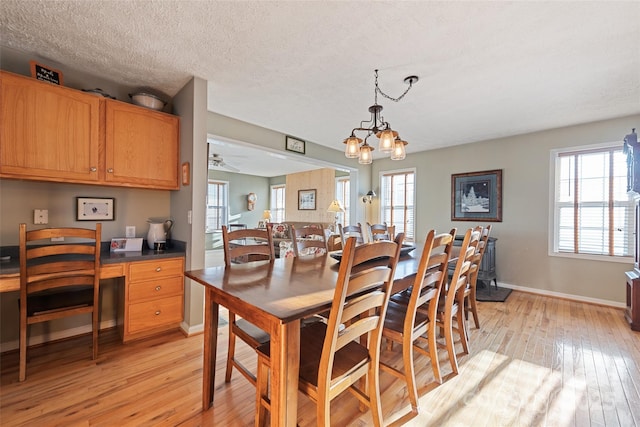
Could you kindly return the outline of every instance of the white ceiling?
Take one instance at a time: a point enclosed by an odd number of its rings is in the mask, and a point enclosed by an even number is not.
[[[150,86],[172,96],[194,76],[208,80],[208,109],[342,151],[344,138],[363,120],[369,120],[368,108],[374,101],[374,69],[379,69],[379,83],[382,90],[395,98],[405,90],[404,77],[415,74],[421,79],[398,104],[379,96],[386,120],[409,142],[408,153],[640,113],[640,1],[617,2],[478,2],[248,1],[43,1],[1,0],[0,5],[0,44],[51,59],[72,69],[103,76],[130,86]]]

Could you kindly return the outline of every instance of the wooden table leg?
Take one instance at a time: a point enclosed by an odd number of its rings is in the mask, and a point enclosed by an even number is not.
[[[205,288],[204,335],[203,366],[203,396],[202,407],[204,412],[211,407],[213,401],[215,377],[215,367],[217,348],[217,334],[219,310],[219,305],[212,300],[211,291]]]
[[[296,426],[297,418],[297,403],[300,354],[299,350],[300,342],[300,320],[278,325],[271,333],[271,368],[270,372],[271,388],[271,426]]]

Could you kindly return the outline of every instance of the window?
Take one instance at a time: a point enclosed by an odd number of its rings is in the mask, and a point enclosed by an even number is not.
[[[275,223],[281,223],[285,221],[285,185],[272,185],[271,188],[270,204],[271,216],[271,221]]]
[[[340,177],[336,179],[336,200],[340,201],[346,212],[341,212],[336,215],[338,219],[338,223],[345,225],[349,225],[350,217],[349,213],[350,211],[350,177]]]
[[[221,229],[222,225],[227,225],[228,211],[228,182],[209,180],[208,183],[207,202],[206,231],[208,232]]]
[[[396,233],[405,232],[405,241],[414,241],[414,231],[415,225],[414,221],[415,191],[415,170],[409,171],[400,171],[384,173],[381,174],[381,193],[380,197],[381,209],[381,217],[382,221],[390,225],[394,225]]]
[[[626,193],[627,177],[627,164],[621,143],[590,147],[552,152],[552,161],[555,166],[554,201],[552,205],[553,229],[551,247],[551,254],[573,254],[615,257],[627,257],[633,255],[633,232],[634,218],[633,199]]]

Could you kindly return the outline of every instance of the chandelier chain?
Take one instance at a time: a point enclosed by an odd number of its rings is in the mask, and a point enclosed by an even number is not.
[[[413,81],[413,79],[408,78],[408,87],[400,96],[396,98],[392,97],[391,96],[386,94],[379,88],[378,81],[378,70],[375,70],[375,94],[376,92],[375,101],[376,105],[377,103],[377,93],[379,93],[385,98],[395,102],[399,102],[409,91],[412,87]]]

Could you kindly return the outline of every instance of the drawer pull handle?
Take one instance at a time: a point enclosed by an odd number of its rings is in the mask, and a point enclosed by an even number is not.
[[[161,271],[161,267],[157,267],[156,270],[156,272],[160,272]]]
[[[156,286],[155,290],[158,291],[162,290],[161,289],[161,286]]]
[[[159,310],[155,312],[156,317],[157,316],[161,314],[161,311]]]
[[[90,171],[92,172],[96,172],[97,170],[97,168],[95,167],[90,167]]]
[[[113,168],[108,168],[107,171],[109,173],[113,173],[114,172]]]

